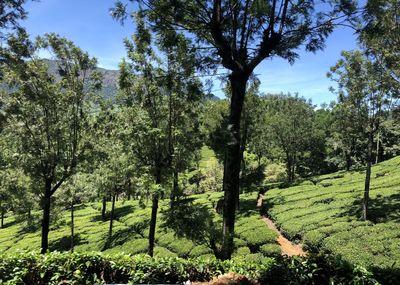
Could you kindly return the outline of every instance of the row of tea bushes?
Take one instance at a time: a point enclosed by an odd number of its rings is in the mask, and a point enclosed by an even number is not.
[[[55,252],[42,255],[35,252],[19,252],[12,255],[0,255],[0,284],[16,285],[23,284],[35,285],[54,284],[81,284],[128,283],[132,284],[161,283],[175,284],[184,282],[188,280],[195,281],[204,281],[209,280],[216,276],[231,272],[244,275],[262,284],[355,284],[374,285],[378,284],[365,269],[358,267],[353,267],[346,263],[323,256],[314,256],[307,258],[265,258],[260,262],[250,262],[244,259],[239,259],[224,261],[212,259],[153,258],[143,255],[103,255],[96,253],[63,253]]]

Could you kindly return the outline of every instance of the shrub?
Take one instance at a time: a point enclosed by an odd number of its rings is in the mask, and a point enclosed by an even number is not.
[[[277,256],[281,254],[281,249],[279,245],[277,244],[265,244],[260,247],[260,252],[266,256]]]
[[[261,245],[269,243],[275,243],[277,235],[276,233],[268,230],[269,229],[263,228],[258,228],[250,232],[247,232],[243,237],[248,244],[248,246],[251,250],[253,252],[258,251],[258,249]]]
[[[98,254],[59,253],[55,252],[42,255],[35,253],[20,252],[14,255],[0,256],[0,284],[16,285],[25,284],[34,285],[79,284],[83,285],[98,283],[131,283],[135,284],[156,283],[168,283],[175,284],[189,280],[194,281],[206,281],[212,279],[212,277],[231,272],[243,275],[258,280],[262,284],[362,284],[367,285],[376,283],[371,277],[371,273],[360,267],[353,267],[343,262],[323,256],[312,257],[308,259],[302,258],[287,258],[281,257],[273,259],[263,257],[259,254],[252,254],[250,258],[246,257],[237,258],[233,260],[221,261],[211,258],[205,259],[155,258],[141,255],[136,256],[122,255],[106,256]]]
[[[247,247],[241,247],[239,248],[238,248],[234,254],[236,256],[246,256],[250,254],[251,253],[249,248]]]

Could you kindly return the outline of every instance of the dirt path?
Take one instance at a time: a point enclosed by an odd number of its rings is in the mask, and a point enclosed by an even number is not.
[[[278,234],[277,241],[279,244],[281,248],[282,255],[295,256],[304,256],[308,253],[303,250],[302,245],[303,244],[295,244],[293,243],[283,236],[276,226],[274,222],[270,219],[264,215],[263,214],[262,219],[264,221],[268,228],[274,231]],[[259,209],[262,207],[264,195],[259,195],[259,197],[257,201],[257,208]]]

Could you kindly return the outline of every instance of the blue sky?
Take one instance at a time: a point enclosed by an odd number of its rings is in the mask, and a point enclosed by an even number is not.
[[[54,32],[66,37],[98,59],[100,68],[117,69],[119,61],[126,53],[122,42],[123,38],[130,37],[134,29],[133,24],[128,21],[123,27],[109,16],[109,9],[113,4],[113,0],[42,0],[38,2],[30,2],[25,6],[29,13],[28,19],[22,22],[32,36],[42,35],[47,32]],[[261,81],[261,91],[265,93],[296,92],[308,99],[312,99],[314,104],[328,103],[337,97],[327,89],[334,83],[325,77],[328,70],[339,59],[341,50],[356,49],[356,38],[350,28],[339,28],[329,37],[324,51],[320,51],[315,54],[300,51],[300,57],[293,66],[279,58],[264,61],[255,71]],[[214,88],[216,95],[221,95],[219,82],[216,82]]]

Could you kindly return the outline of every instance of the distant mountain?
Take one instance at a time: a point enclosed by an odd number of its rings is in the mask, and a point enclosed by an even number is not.
[[[97,68],[97,71],[101,74],[103,79],[102,82],[102,87],[101,94],[102,94],[104,98],[113,98],[116,96],[118,89],[118,79],[119,71],[117,70],[110,70],[102,68]],[[51,74],[57,77],[58,76],[58,72],[57,61],[53,60],[45,60],[48,62],[50,75]]]
[[[205,95],[206,100],[217,101],[221,100],[221,99],[212,93],[209,93]]]
[[[102,82],[102,88],[101,93],[104,98],[111,99],[115,98],[118,91],[118,82],[119,70],[112,70],[101,68],[97,68],[97,71],[101,74],[103,79]],[[48,60],[47,58],[47,62],[49,66],[49,73],[58,78],[58,70],[57,61],[53,60]],[[208,100],[216,101],[220,100],[220,98],[211,93],[207,93],[205,97],[207,101]],[[6,88],[0,84],[1,89]]]

